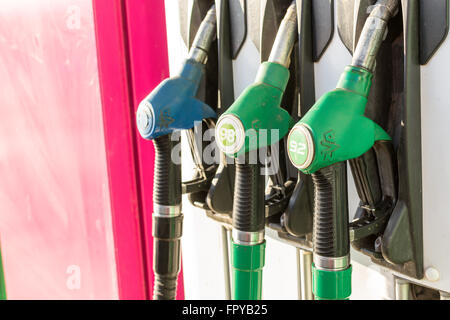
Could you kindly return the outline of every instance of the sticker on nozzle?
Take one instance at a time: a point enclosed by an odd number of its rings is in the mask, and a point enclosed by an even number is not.
[[[136,115],[137,119],[137,126],[139,131],[143,138],[147,138],[151,134],[153,129],[154,117],[152,105],[149,102],[145,101],[140,104],[137,111]]]
[[[288,155],[290,160],[295,167],[302,170],[308,168],[311,164],[314,158],[314,146],[313,139],[312,135],[310,131],[307,127],[300,123],[295,126],[294,127],[289,134],[287,142],[288,144]]]
[[[245,130],[242,123],[235,115],[228,114],[221,117],[217,123],[216,130],[216,141],[221,151],[227,154],[234,154],[239,152],[243,146],[245,141]]]

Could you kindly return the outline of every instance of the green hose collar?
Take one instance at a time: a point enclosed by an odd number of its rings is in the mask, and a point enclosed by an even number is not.
[[[256,78],[255,83],[263,83],[277,88],[284,92],[287,86],[289,79],[290,73],[289,75],[289,70],[285,67],[279,64],[270,62],[263,62],[258,70]]]
[[[316,300],[346,300],[350,298],[351,292],[351,276],[352,268],[351,266],[345,270],[335,271],[328,271],[316,269],[314,263],[312,267],[313,292]]]
[[[259,270],[263,268],[265,263],[265,240],[263,243],[255,245],[242,245],[232,242],[232,264],[235,269],[246,271],[252,271]]]
[[[362,68],[352,66],[348,66],[344,69],[344,73],[341,76],[336,87],[347,90],[352,91],[366,98],[368,97],[370,90],[372,82],[373,74],[367,70]]]

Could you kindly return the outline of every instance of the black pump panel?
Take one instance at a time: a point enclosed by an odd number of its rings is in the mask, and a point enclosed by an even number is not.
[[[228,0],[230,22],[232,59],[234,59],[238,56],[239,52],[242,47],[247,35],[247,0]]]
[[[417,0],[419,3],[419,17],[420,39],[419,43],[420,57],[420,64],[423,65],[427,64],[443,42],[447,36],[449,28],[449,0]],[[339,0],[337,3],[338,29],[338,33],[343,43],[350,53],[353,53],[354,45],[357,41],[363,25],[364,17],[367,17],[367,7],[375,3],[377,0]],[[355,10],[357,11],[356,15],[358,18],[354,20]],[[355,20],[359,22],[355,30]],[[353,38],[356,34],[356,39]]]
[[[297,0],[298,39],[291,65],[291,76],[295,75],[294,89],[296,100],[294,105],[289,111],[296,122],[312,107],[315,101],[314,68],[314,62],[320,59],[332,38],[334,31],[334,1]],[[312,248],[311,238],[313,219],[313,188],[311,176],[302,174],[294,168],[286,156],[286,173],[295,185],[290,191],[288,201],[285,206],[281,217],[275,216],[269,217],[268,227],[275,230],[278,238],[296,246],[308,250]],[[263,43],[261,53],[263,59],[265,54]],[[285,98],[289,97],[288,93]]]
[[[421,7],[422,1],[401,0],[399,12],[388,24],[388,34],[380,49],[377,60],[372,87],[365,114],[386,130],[392,138],[392,143],[377,145],[372,158],[351,160],[350,163],[361,203],[350,226],[350,234],[353,247],[372,258],[374,262],[409,276],[419,279],[423,277],[423,260],[421,155],[420,68],[422,53],[427,46],[427,57],[442,39],[442,32],[435,36],[432,42],[423,26],[423,19],[429,15],[428,8]],[[353,52],[367,17],[367,7],[376,2],[371,0],[351,1],[338,1],[338,30],[340,38],[349,51]],[[427,1],[428,5],[446,2],[439,1]],[[378,176],[366,175],[370,172],[378,172]],[[368,202],[371,206],[370,211],[367,207]],[[441,27],[446,28],[441,22]]]
[[[205,131],[212,126],[211,119],[207,122],[204,121],[201,127],[189,130],[190,137],[192,145],[191,152],[194,158],[201,159],[201,163],[199,163],[192,180],[183,182],[183,193],[189,194],[189,200],[193,205],[204,209],[208,209],[206,202],[207,194],[211,184],[212,179],[217,168],[217,165],[211,165],[204,163],[202,153],[210,142],[198,140],[198,135],[194,134],[196,129],[201,131],[200,137],[203,137]],[[191,3],[183,0],[179,0],[179,11],[181,35],[187,47],[190,48],[194,40],[201,23],[209,10],[214,3],[214,0],[195,0]],[[218,102],[218,96],[220,81],[218,75],[220,70],[219,47],[218,41],[215,39],[208,53],[208,60],[206,66],[206,70],[197,94],[197,97],[213,108],[218,113],[221,105]],[[231,77],[231,84],[233,80]]]
[[[313,57],[315,62],[319,61],[319,60],[325,51],[328,45],[331,41],[334,33],[334,1],[312,1],[311,5],[312,7],[312,17],[311,24],[312,22],[313,44]],[[297,1],[298,5],[299,4],[304,1]]]
[[[419,20],[420,32],[420,62],[422,65],[427,64],[438,49],[447,36],[449,28],[449,0],[419,0],[420,16]]]
[[[239,1],[215,0],[218,23],[218,68],[219,72],[218,77],[218,116],[225,112],[231,105],[234,100],[234,92],[232,60],[238,54],[246,35],[246,1]],[[207,215],[213,219],[222,223],[230,225],[233,205],[234,195],[235,167],[232,161],[222,161],[217,169],[206,198],[206,202],[208,206]],[[228,159],[222,153],[221,158]],[[243,10],[237,13],[236,10]],[[234,24],[233,29],[230,24]]]

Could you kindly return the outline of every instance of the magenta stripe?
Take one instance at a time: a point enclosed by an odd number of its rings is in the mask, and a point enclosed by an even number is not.
[[[122,0],[93,0],[94,15],[95,19],[100,83],[109,179],[111,204],[115,243],[119,293],[121,299],[148,299],[146,260],[144,256],[145,252],[142,231],[139,179],[136,139],[134,132],[134,119],[132,115],[132,93],[129,86],[129,65],[127,57],[126,40]]]
[[[96,21],[99,68],[104,114],[104,120],[110,182],[110,187],[113,217],[120,299],[143,299],[151,297],[153,284],[152,255],[153,247],[151,228],[154,153],[153,144],[140,138],[135,127],[135,112],[139,102],[162,80],[169,76],[164,0],[93,0]],[[183,279],[181,273],[177,299],[184,299]]]

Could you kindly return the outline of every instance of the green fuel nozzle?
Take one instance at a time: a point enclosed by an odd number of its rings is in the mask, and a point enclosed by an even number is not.
[[[291,52],[295,43],[298,29],[296,7],[294,2],[288,9],[279,29],[268,61],[261,64],[254,83],[248,87],[244,91],[227,111],[219,118],[216,128],[216,140],[220,149],[226,154],[236,157],[247,152],[271,145],[283,138],[295,123],[287,111],[280,107],[283,95],[290,77],[289,70]]]
[[[378,140],[391,140],[388,134],[377,124],[364,115],[372,80],[376,57],[382,42],[386,35],[388,21],[398,10],[399,0],[379,0],[370,8],[370,14],[366,21],[353,56],[352,64],[345,69],[335,89],[322,96],[289,133],[288,142],[288,154],[291,161],[298,169],[307,174],[312,174],[315,190],[315,200],[313,234],[313,291],[316,299],[349,299],[351,292],[350,246],[348,226],[347,184],[346,161],[361,156],[371,149]]]
[[[373,75],[369,70],[360,67],[348,66],[342,75],[335,90],[327,93],[318,100],[310,110],[294,127],[291,131],[288,138],[289,157],[292,163],[303,172],[307,174],[313,173],[320,169],[336,163],[359,157],[370,149],[377,140],[390,140],[389,135],[378,125],[364,115]]]
[[[268,62],[263,63],[260,67],[254,84],[248,87],[225,113],[219,118],[216,128],[216,141],[221,151],[231,156],[237,157],[244,154],[245,162],[236,164],[235,190],[233,206],[232,226],[232,265],[233,289],[232,298],[236,300],[252,300],[261,299],[262,289],[262,272],[264,265],[265,243],[264,237],[265,219],[265,176],[261,173],[262,165],[249,163],[248,152],[271,145],[286,135],[294,123],[288,112],[280,107],[281,101],[289,79],[289,71],[290,57],[297,35],[297,14],[295,0],[289,7],[280,25]]]
[[[382,42],[386,35],[388,20],[395,15],[398,9],[398,0],[379,0],[376,4],[370,7],[371,11],[362,31],[350,66],[346,67],[339,81],[335,90],[327,93],[319,99],[306,115],[299,121],[291,131],[288,138],[289,154],[292,163],[303,172],[309,174],[313,173],[320,169],[339,162],[359,157],[371,148],[377,140],[390,140],[389,135],[378,125],[364,116],[365,109],[372,82],[373,72],[376,57]]]

